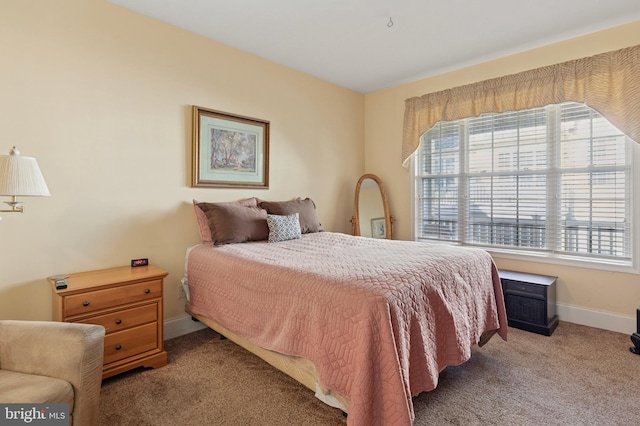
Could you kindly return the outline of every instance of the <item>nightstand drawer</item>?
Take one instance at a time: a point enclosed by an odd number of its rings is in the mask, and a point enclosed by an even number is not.
[[[524,321],[537,324],[543,324],[547,322],[546,313],[546,303],[544,300],[518,296],[517,295],[507,294],[505,300],[506,308],[509,314],[509,320],[515,320]]]
[[[113,333],[105,336],[104,347],[104,364],[106,365],[110,363],[158,348],[158,342],[157,323],[153,323]]]
[[[152,303],[148,305],[132,308],[104,315],[100,315],[82,320],[83,323],[97,324],[105,327],[107,334],[145,324],[158,321],[158,308],[156,303]]]
[[[122,305],[161,297],[162,293],[162,280],[160,279],[106,289],[91,291],[80,294],[69,295],[64,297],[63,316],[65,320],[71,317],[89,313]]]
[[[539,296],[540,298],[544,298],[546,294],[546,286],[537,285],[529,283],[525,283],[504,279],[502,281],[504,288],[504,292],[514,291],[516,292],[529,294],[535,296]]]

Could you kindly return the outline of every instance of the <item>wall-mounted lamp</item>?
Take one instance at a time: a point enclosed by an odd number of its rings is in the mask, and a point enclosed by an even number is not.
[[[49,191],[35,158],[22,156],[14,146],[8,155],[0,155],[0,196],[10,196],[12,200],[5,202],[12,208],[5,210],[0,210],[0,212],[23,212],[23,207],[21,202],[17,201],[17,197],[22,196],[50,196]]]

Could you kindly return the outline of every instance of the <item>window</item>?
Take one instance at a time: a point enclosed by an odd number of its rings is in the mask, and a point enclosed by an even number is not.
[[[478,117],[439,123],[422,135],[415,166],[416,186],[416,239],[447,241],[490,248],[538,252],[630,263],[632,259],[632,195],[631,141],[597,112],[583,104],[565,103],[541,108],[497,114],[485,114]]]

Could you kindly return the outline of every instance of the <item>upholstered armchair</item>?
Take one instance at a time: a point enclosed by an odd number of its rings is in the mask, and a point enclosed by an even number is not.
[[[71,425],[81,426],[96,425],[98,418],[99,398],[102,374],[104,338],[105,330],[103,326],[60,322],[0,320],[0,403],[69,403],[69,411],[72,420]]]

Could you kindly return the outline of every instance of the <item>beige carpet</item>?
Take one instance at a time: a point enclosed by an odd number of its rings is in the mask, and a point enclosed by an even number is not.
[[[441,374],[438,389],[415,397],[416,425],[631,425],[640,423],[640,357],[629,352],[630,341],[628,335],[562,322],[551,337],[543,336],[511,328],[508,343],[495,336],[484,348],[474,348],[472,360],[461,366],[448,368]],[[220,340],[217,334],[208,329],[166,341],[170,364],[158,370],[137,370],[104,380],[102,387],[100,425],[343,425],[347,422],[339,410],[328,407],[316,399],[312,392],[228,340]]]

